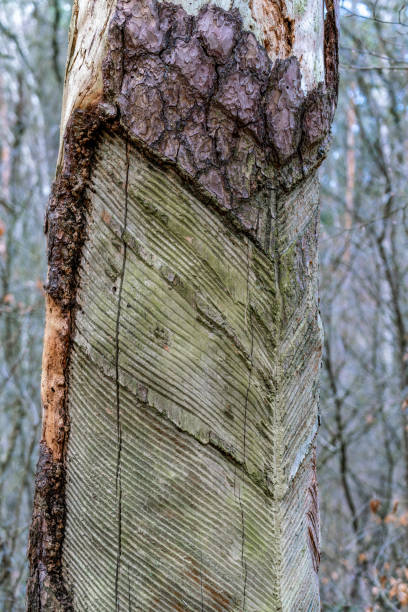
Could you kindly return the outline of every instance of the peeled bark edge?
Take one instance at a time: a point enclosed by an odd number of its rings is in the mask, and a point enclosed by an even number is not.
[[[195,92],[207,116],[211,108],[220,123],[217,127],[219,149],[213,167],[200,167],[200,138],[194,151],[194,139],[190,139],[184,164],[177,157],[166,155],[162,135],[156,140],[143,139],[134,129],[131,105],[123,94],[123,70],[126,60],[125,33],[126,16],[119,1],[110,26],[109,43],[104,62],[104,94],[86,108],[73,110],[63,138],[63,156],[48,204],[46,223],[48,243],[47,321],[49,332],[44,344],[42,395],[44,410],[43,433],[36,475],[34,505],[28,552],[30,571],[27,589],[27,609],[31,611],[44,610],[73,611],[72,598],[64,582],[62,555],[66,512],[65,501],[66,453],[69,430],[69,417],[67,405],[70,351],[75,318],[78,273],[83,245],[86,239],[86,217],[90,207],[86,192],[99,135],[107,128],[134,142],[155,164],[165,164],[181,175],[195,192],[212,207],[217,208],[228,222],[257,242],[253,224],[247,212],[261,180],[269,190],[273,186],[266,165],[273,167],[275,187],[278,191],[289,191],[320,164],[327,152],[330,128],[337,102],[338,86],[338,0],[326,0],[326,15],[324,27],[325,81],[305,96],[300,87],[299,61],[294,57],[272,63],[255,40],[259,72],[248,66],[242,67],[237,50],[242,41],[253,44],[250,33],[243,31],[239,13],[205,5],[197,17],[190,17],[181,7],[153,1],[143,3],[162,19],[151,25],[160,29],[160,21],[167,20],[169,26],[163,41],[172,41],[168,56],[176,78],[183,88],[183,52],[176,54],[177,40],[173,32],[185,28],[185,52],[190,51],[188,44],[192,39],[199,57],[207,58],[209,67],[217,63],[219,75],[207,92]],[[260,167],[253,193],[230,186],[219,131],[223,125],[225,146],[234,130],[243,130],[256,151],[268,151],[259,158]],[[248,101],[249,116],[242,116],[242,108],[234,107],[233,98],[224,93],[229,82],[239,90],[241,80],[247,85],[250,78],[259,88],[259,96],[253,105]],[[317,487],[315,479],[311,485],[310,544],[316,571],[319,562]],[[290,108],[291,125],[276,121],[276,111],[268,120],[267,111],[270,99],[276,107],[283,94]],[[230,38],[221,27],[224,45],[210,27],[213,14],[232,31]],[[140,54],[155,61],[158,51],[142,45]],[[177,143],[178,152],[185,141],[183,134]],[[128,61],[133,61],[139,57],[136,49]],[[189,117],[198,125],[200,120],[194,113]],[[139,124],[149,119],[138,117]],[[131,102],[132,90],[130,85],[128,92]]]

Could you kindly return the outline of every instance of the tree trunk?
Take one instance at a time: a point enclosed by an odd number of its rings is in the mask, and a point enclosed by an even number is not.
[[[263,0],[207,5],[198,0],[169,3],[152,0],[77,0],[73,10],[62,117],[62,146],[47,216],[49,270],[42,388],[44,419],[29,549],[28,610],[318,611],[319,526],[315,469],[315,440],[318,424],[318,379],[322,342],[317,303],[318,167],[326,153],[337,94],[337,8],[331,0],[326,1],[325,20],[320,0],[266,4]]]

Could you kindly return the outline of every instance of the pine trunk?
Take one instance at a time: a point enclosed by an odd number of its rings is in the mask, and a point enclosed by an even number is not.
[[[42,388],[44,417],[29,549],[28,610],[92,610],[286,612],[318,611],[319,524],[315,467],[315,441],[318,425],[318,378],[322,346],[317,293],[319,198],[316,171],[326,153],[337,94],[337,10],[333,0],[327,0],[324,16],[321,0],[234,3],[218,0],[218,5],[189,0],[170,3],[153,0],[77,0],[73,10],[63,106],[61,152],[47,214],[48,258],[47,305]]]

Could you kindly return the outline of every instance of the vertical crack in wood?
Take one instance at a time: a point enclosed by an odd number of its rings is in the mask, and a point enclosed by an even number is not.
[[[241,486],[243,486],[243,478],[241,484],[238,490],[238,499],[240,508],[241,516],[241,527],[242,531],[241,548],[241,564],[243,571],[244,575],[243,596],[243,606],[242,610],[245,612],[246,596],[247,572],[247,567],[245,558],[244,554],[245,538],[245,516],[244,511],[241,494]],[[237,469],[235,466],[235,481]]]
[[[130,581],[130,568],[128,563],[127,567],[128,583],[128,612],[131,612],[132,608],[131,586]]]
[[[245,612],[246,604],[246,599],[247,579],[247,574],[248,576],[247,567],[247,563],[245,557],[243,561],[244,569],[244,581],[243,600],[243,612]]]
[[[243,487],[246,468],[246,447],[247,425],[247,415],[250,389],[251,387],[253,364],[254,332],[253,329],[252,314],[250,302],[249,276],[250,270],[250,256],[251,244],[249,239],[247,237],[247,277],[246,281],[247,301],[246,312],[249,313],[248,318],[248,326],[249,328],[251,341],[250,346],[250,368],[248,378],[248,382],[245,396],[244,419],[243,444],[243,455],[242,474],[243,476],[241,484]],[[245,514],[241,494],[241,487],[239,489],[238,497],[241,515],[242,542],[241,543],[241,563],[244,575],[243,598],[243,612],[245,612],[247,577],[247,565],[244,552],[245,550]],[[235,469],[235,481],[236,479],[236,467]]]
[[[248,382],[245,399],[244,418],[243,448],[243,467],[246,468],[246,448],[247,426],[247,415],[249,396],[252,378],[253,360],[253,353],[254,337],[252,317],[252,312],[250,302],[249,276],[250,270],[250,256],[251,244],[248,238],[247,241],[247,278],[246,282],[247,298],[247,305],[246,310],[248,314],[248,324],[251,338],[250,349],[250,367],[248,379]]]
[[[274,495],[275,505],[274,509],[275,521],[275,527],[279,543],[282,533],[280,502],[284,483],[282,472],[282,425],[280,400],[281,384],[282,379],[280,345],[282,339],[283,325],[283,297],[281,287],[282,282],[281,259],[279,247],[279,207],[276,192],[272,195],[273,201],[273,212],[272,217],[274,221],[273,226],[273,254],[276,296],[276,304],[278,311],[276,332],[277,336],[276,341],[276,348],[274,361],[275,391],[275,395],[273,405],[273,419],[274,425],[273,430],[275,434],[275,446],[273,454],[273,478],[275,485]],[[275,591],[277,600],[282,604],[282,576],[280,571],[276,579]],[[282,568],[282,550],[280,545],[277,552],[277,566]]]
[[[200,565],[200,584],[201,604],[201,612],[204,612],[204,605],[203,590],[202,571],[203,565],[203,561],[202,550],[200,553],[201,562]]]
[[[122,448],[122,428],[120,406],[119,356],[120,354],[120,329],[121,307],[123,287],[127,256],[127,245],[124,239],[127,227],[128,201],[129,161],[129,147],[128,140],[126,140],[126,164],[125,187],[124,217],[121,237],[123,252],[123,256],[118,297],[115,340],[116,344],[115,361],[116,404],[117,445],[116,487],[118,532],[117,535],[118,540],[117,545],[117,557],[115,579],[115,602],[116,610],[120,610],[119,597],[119,583],[121,559],[122,519],[122,489],[121,470]]]
[[[38,607],[38,611],[41,611],[41,591],[39,587],[37,590],[38,595],[37,602]],[[38,566],[37,571],[37,583],[39,586],[40,582],[40,570]]]

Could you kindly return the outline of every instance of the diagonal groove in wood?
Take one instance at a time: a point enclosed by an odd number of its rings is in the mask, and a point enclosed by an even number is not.
[[[128,612],[131,612],[132,610],[132,599],[131,592],[130,573],[129,565],[128,563],[127,569],[128,569],[127,573],[128,577]]]
[[[176,602],[187,601],[191,609],[207,610],[214,595],[249,612],[255,592],[268,610],[281,603],[286,583],[283,573],[289,544],[286,511],[288,466],[293,464],[293,453],[287,453],[284,431],[298,413],[296,406],[311,394],[310,384],[299,394],[285,380],[286,367],[307,381],[302,341],[308,328],[295,322],[306,302],[293,303],[290,291],[294,267],[305,260],[296,242],[290,251],[282,251],[283,241],[295,239],[295,224],[278,214],[271,215],[276,252],[266,255],[248,237],[225,226],[222,220],[172,175],[150,163],[129,141],[126,157],[124,141],[106,132],[101,140],[91,184],[92,225],[84,251],[79,302],[81,307],[74,341],[75,371],[71,389],[71,408],[84,431],[75,430],[71,438],[72,457],[77,471],[89,449],[86,432],[97,431],[98,439],[106,439],[107,454],[92,468],[101,485],[89,501],[89,525],[100,525],[89,543],[96,558],[109,543],[109,518],[104,511],[107,502],[117,509],[121,524],[120,556],[114,549],[108,564],[93,579],[113,586],[103,594],[111,609],[128,609],[129,601],[125,568],[129,564],[133,606],[149,610],[147,602],[160,600],[160,610],[176,609]],[[81,470],[76,492],[70,487],[70,507],[74,507],[78,495],[88,494],[90,476]],[[70,564],[84,568],[85,554],[77,561],[74,522],[69,525]],[[309,550],[300,560],[306,585]],[[116,344],[118,354],[113,365],[106,353]],[[126,228],[123,224],[124,174],[126,180]],[[312,352],[315,346],[307,333],[304,347]],[[117,523],[113,516],[111,537],[118,538]],[[119,462],[116,448],[123,432]],[[230,533],[220,546],[219,533]],[[290,227],[290,236],[281,232],[282,226]],[[86,409],[90,401],[94,408],[91,416]],[[97,378],[97,390],[89,383]],[[115,469],[118,490],[115,498]],[[123,268],[124,247],[127,265]],[[117,592],[113,589],[117,572]]]
[[[118,532],[117,536],[118,540],[118,548],[116,565],[115,584],[115,601],[116,609],[119,610],[119,582],[122,548],[122,491],[121,468],[122,442],[122,429],[120,405],[119,361],[120,347],[119,337],[120,333],[120,323],[122,303],[122,296],[123,286],[127,257],[127,245],[123,238],[125,234],[127,226],[128,200],[129,162],[128,140],[125,145],[126,151],[125,197],[124,200],[124,216],[122,234],[122,241],[123,255],[118,297],[115,340],[115,376],[116,398],[116,415],[117,437],[117,455],[116,478],[117,516],[118,528]]]
[[[272,499],[274,496],[267,483],[255,478],[253,474],[248,469],[247,465],[235,457],[225,449],[218,445],[211,439],[207,441],[201,439],[188,430],[176,424],[168,415],[163,412],[159,412],[156,407],[144,401],[144,406],[155,412],[160,419],[164,420],[176,430],[192,438],[197,442],[202,445],[212,449],[234,466],[242,471],[242,472],[256,487],[260,489],[265,496]],[[107,372],[95,361],[93,361],[94,366],[107,378],[111,378]]]
[[[252,318],[252,310],[250,302],[250,286],[249,282],[250,266],[250,243],[248,239],[247,244],[247,313],[249,310],[249,318],[248,325],[251,339],[250,344],[250,368],[248,378],[248,383],[245,398],[244,421],[243,450],[243,464],[245,467],[246,461],[246,447],[247,425],[247,416],[249,396],[252,381],[253,363],[254,336],[254,332]]]
[[[203,561],[202,550],[200,553],[200,585],[201,605],[201,612],[205,611],[204,610],[203,587],[203,585],[202,578],[203,578],[202,573]]]
[[[249,319],[248,324],[251,338],[250,353],[250,368],[248,376],[248,383],[245,397],[244,420],[243,445],[243,463],[242,468],[245,473],[246,470],[246,447],[247,425],[247,417],[249,394],[251,385],[253,366],[252,359],[253,361],[254,335],[252,317],[252,311],[250,303],[250,287],[249,283],[250,265],[250,243],[247,239],[247,313],[249,310]],[[242,534],[241,563],[243,568],[244,574],[243,603],[243,612],[245,612],[247,576],[247,565],[244,553],[245,551],[245,515],[241,495],[241,488],[239,491],[239,503],[241,512]]]

